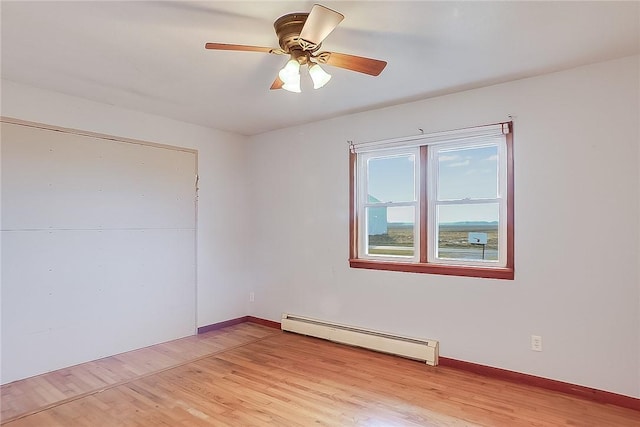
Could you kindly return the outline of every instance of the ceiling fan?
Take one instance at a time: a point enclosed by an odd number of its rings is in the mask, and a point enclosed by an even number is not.
[[[301,92],[300,85],[300,67],[306,64],[309,68],[309,74],[314,84],[315,89],[322,87],[330,80],[331,76],[322,69],[319,64],[325,64],[374,76],[379,75],[386,66],[386,61],[333,52],[318,52],[323,41],[344,18],[343,14],[316,3],[309,13],[291,13],[278,18],[274,23],[274,28],[279,40],[280,48],[274,48],[244,45],[215,43],[206,43],[204,48],[216,50],[250,51],[284,55],[290,55],[290,59],[278,74],[270,89],[283,89],[293,92]]]

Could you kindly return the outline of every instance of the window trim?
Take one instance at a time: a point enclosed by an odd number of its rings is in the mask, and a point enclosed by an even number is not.
[[[357,179],[358,155],[351,150],[349,156],[349,231],[350,235],[349,262],[351,268],[355,268],[446,275],[513,280],[515,275],[514,262],[514,248],[514,167],[513,144],[513,122],[499,123],[508,126],[509,131],[505,136],[506,148],[505,152],[506,160],[506,263],[505,267],[459,265],[432,263],[427,262],[428,229],[427,216],[428,203],[426,178],[428,171],[427,144],[420,145],[419,157],[420,161],[419,173],[420,177],[418,206],[419,210],[419,262],[386,261],[358,258],[359,232],[360,222],[357,199],[357,192],[358,184]]]

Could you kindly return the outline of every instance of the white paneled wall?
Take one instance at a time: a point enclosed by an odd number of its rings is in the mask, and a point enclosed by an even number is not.
[[[247,279],[249,274],[246,263],[248,246],[254,238],[248,227],[248,219],[254,215],[248,208],[246,161],[247,137],[92,101],[2,79],[2,116],[69,128],[197,150],[198,154],[199,189],[197,240],[197,326],[203,326],[247,315],[248,295]],[[103,321],[108,322],[118,317],[118,312],[112,311]],[[79,347],[68,351],[81,352],[85,350]],[[28,341],[29,336],[25,335],[20,338]],[[28,168],[28,163],[20,166]]]
[[[121,142],[13,124],[2,123],[2,383],[82,362],[192,334],[196,327],[196,211],[195,198],[196,152]]]

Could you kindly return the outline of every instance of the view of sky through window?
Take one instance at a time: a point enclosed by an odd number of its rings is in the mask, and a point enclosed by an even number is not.
[[[482,199],[489,198],[493,199],[498,197],[498,147],[494,145],[460,149],[445,149],[439,150],[437,158],[438,164],[438,175],[437,196],[438,200]],[[499,221],[499,212],[493,204],[478,204],[478,205],[458,206],[454,209],[440,209],[439,214],[439,223],[468,222],[486,222]]]
[[[437,195],[439,200],[494,198],[498,196],[498,145],[489,145],[469,148],[444,148],[437,151],[438,176]],[[373,158],[368,161],[368,193],[371,201],[384,202],[403,202],[412,201],[416,199],[415,176],[415,155],[407,155]],[[439,212],[439,223],[494,221],[498,221],[498,213],[494,205],[488,204],[459,206],[455,209],[444,209]],[[415,214],[413,207],[397,207],[388,211],[388,223],[413,223]]]
[[[380,202],[403,202],[415,200],[415,155],[402,155],[390,157],[373,158],[368,161],[368,194]]]

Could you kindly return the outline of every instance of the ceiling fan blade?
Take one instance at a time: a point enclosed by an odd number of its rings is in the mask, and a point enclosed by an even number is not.
[[[320,44],[344,18],[344,15],[338,12],[318,4],[315,4],[312,8],[300,33],[300,39],[313,44],[316,45]]]
[[[386,66],[388,62],[375,59],[339,53],[323,52],[318,55],[319,62],[329,65],[354,71],[374,76],[378,76]]]
[[[269,53],[280,54],[284,54],[284,52],[280,49],[271,48],[267,47],[256,46],[244,45],[231,44],[213,43],[206,43],[205,46],[206,49],[222,50],[243,51],[249,51]]]
[[[272,84],[270,88],[272,90],[281,89],[284,84],[284,82],[278,77],[280,76],[276,76],[276,78]]]

